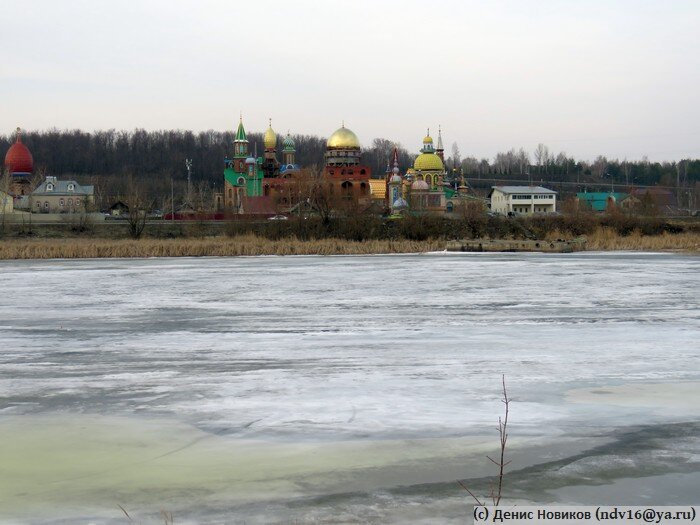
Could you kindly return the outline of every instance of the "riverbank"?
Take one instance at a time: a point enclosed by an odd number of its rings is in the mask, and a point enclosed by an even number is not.
[[[666,232],[656,235],[644,235],[638,230],[634,230],[628,235],[621,235],[610,228],[599,228],[587,236],[586,251],[679,251],[693,253],[700,253],[700,233],[694,232],[670,233]],[[557,238],[556,233],[548,235],[548,238]]]
[[[287,255],[359,255],[426,252],[443,250],[446,242],[439,240],[413,241],[409,240],[369,240],[360,242],[337,239],[301,240],[294,238],[272,240],[253,235],[244,235],[233,237],[227,237],[168,239],[102,239],[80,238],[56,239],[11,239],[0,242],[0,259],[110,258],[229,256]]]
[[[0,259],[109,258],[228,256],[290,255],[355,255],[413,253],[440,251],[445,249],[447,241],[443,239],[413,240],[376,240],[352,241],[336,238],[303,240],[293,237],[272,240],[252,234],[231,237],[223,236],[200,238],[156,239],[148,238],[134,240],[78,237],[55,239],[5,239],[0,242]],[[593,251],[635,250],[640,251],[681,251],[700,254],[700,233],[688,232],[671,234],[666,232],[659,235],[642,235],[637,229],[629,235],[623,236],[608,228],[600,228],[587,236],[586,250]],[[545,237],[550,240],[564,237],[559,232],[553,231]]]

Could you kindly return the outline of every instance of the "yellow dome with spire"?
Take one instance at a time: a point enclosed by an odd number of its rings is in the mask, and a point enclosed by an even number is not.
[[[264,135],[264,145],[265,149],[275,149],[277,142],[277,137],[275,131],[271,127],[271,120],[270,124]]]
[[[421,153],[416,159],[414,163],[414,169],[422,171],[444,171],[444,166],[442,160],[436,154],[432,153]]]
[[[348,129],[343,126],[334,132],[329,138],[327,142],[327,148],[348,149],[360,149],[360,145],[359,140],[355,133]]]
[[[423,140],[423,144],[433,144],[433,139],[428,134]]]

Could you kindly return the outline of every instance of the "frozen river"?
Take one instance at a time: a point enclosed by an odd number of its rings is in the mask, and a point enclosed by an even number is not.
[[[495,452],[501,375],[505,374],[511,398],[510,464],[505,493],[510,501],[631,504],[697,504],[700,464],[700,257],[668,254],[446,254],[345,257],[283,257],[56,261],[0,261],[0,523],[125,523],[119,504],[139,523],[159,523],[159,510],[171,511],[179,523],[464,523],[471,503],[454,480],[464,479],[479,491],[494,468],[483,456]]]

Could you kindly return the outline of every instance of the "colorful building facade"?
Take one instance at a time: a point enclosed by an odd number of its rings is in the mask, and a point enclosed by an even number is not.
[[[371,168],[361,163],[361,147],[357,135],[343,125],[328,138],[325,155],[325,166],[323,175],[328,184],[329,190],[332,196],[346,202],[355,203],[366,207],[371,201],[371,188],[370,184]]]
[[[235,214],[250,214],[257,210],[265,210],[267,214],[287,212],[304,200],[301,168],[296,162],[296,145],[289,132],[282,141],[281,162],[278,156],[278,138],[270,123],[263,137],[264,152],[260,158],[251,149],[241,117],[234,139],[232,156],[225,159],[223,193],[216,195],[217,209]],[[325,165],[320,176],[332,197],[340,203],[368,204],[371,199],[371,188],[370,184],[371,168],[361,163],[361,148],[357,135],[343,125],[328,138],[324,157]]]
[[[394,148],[392,159],[386,173],[386,193],[385,202],[392,215],[408,213],[416,215],[429,214],[444,215],[446,208],[446,196],[444,184],[445,173],[441,132],[439,133],[437,150],[433,144],[433,140],[428,129],[419,154],[414,161],[413,166],[408,169],[402,178],[398,158],[398,149]]]

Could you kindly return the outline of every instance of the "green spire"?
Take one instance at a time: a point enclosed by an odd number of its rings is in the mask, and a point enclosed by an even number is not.
[[[241,116],[238,127],[236,135],[235,141],[246,142],[247,142],[247,139],[244,127],[242,121],[242,116]]]

